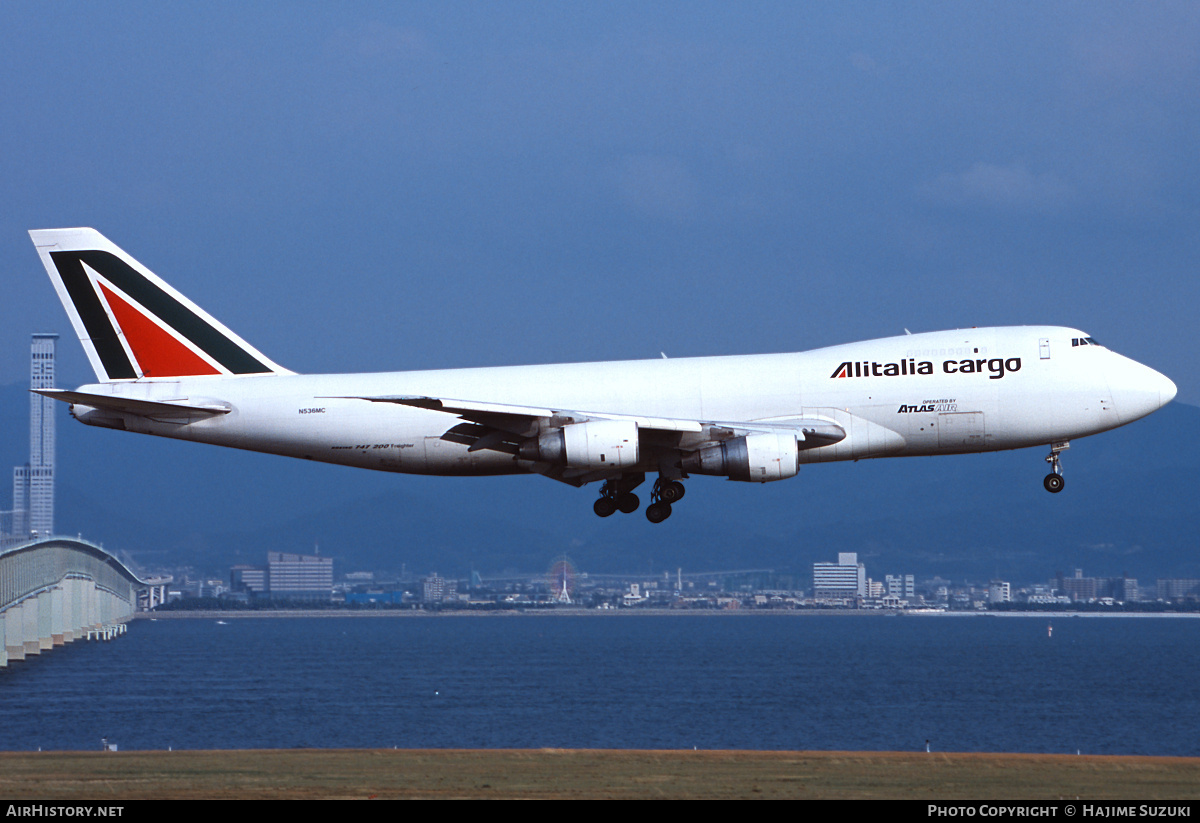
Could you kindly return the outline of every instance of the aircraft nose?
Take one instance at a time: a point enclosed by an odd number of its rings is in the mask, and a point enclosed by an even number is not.
[[[1177,393],[1177,388],[1176,384],[1164,375],[1155,371],[1155,374],[1159,381],[1160,407],[1170,403],[1175,397]]]
[[[1161,408],[1173,400],[1177,392],[1177,387],[1169,378],[1153,369],[1126,358],[1123,367],[1114,369],[1109,374],[1109,383],[1118,415],[1124,423],[1141,418]]]

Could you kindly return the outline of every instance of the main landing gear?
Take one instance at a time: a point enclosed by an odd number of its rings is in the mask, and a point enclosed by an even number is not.
[[[631,491],[644,481],[644,474],[624,476],[607,480],[600,489],[600,498],[595,501],[593,508],[596,514],[601,517],[607,517],[618,511],[628,514],[636,510],[640,504],[639,498]],[[659,523],[667,519],[671,513],[671,504],[683,498],[685,491],[683,484],[676,480],[667,480],[661,477],[654,484],[651,494],[651,501],[646,510],[646,518],[653,523]]]
[[[661,477],[655,482],[651,497],[652,503],[646,508],[646,517],[652,523],[661,523],[671,515],[672,509],[671,504],[683,498],[686,490],[682,483],[676,480],[666,480]]]
[[[1069,448],[1069,442],[1064,441],[1052,444],[1050,453],[1045,459],[1051,466],[1052,471],[1044,478],[1043,485],[1048,492],[1055,493],[1061,492],[1065,485],[1060,462],[1060,452]]]
[[[607,517],[618,511],[627,514],[637,510],[640,504],[639,497],[631,492],[627,492],[616,494],[606,494],[602,491],[602,495],[594,504],[594,512],[601,517]]]
[[[644,472],[631,475],[625,475],[605,481],[600,490],[600,497],[594,504],[594,512],[601,517],[607,517],[618,511],[627,514],[636,511],[640,504],[640,500],[633,490],[645,480]]]

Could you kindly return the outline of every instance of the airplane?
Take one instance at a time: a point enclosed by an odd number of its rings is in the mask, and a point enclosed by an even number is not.
[[[794,477],[802,464],[874,458],[969,453],[1049,446],[1044,487],[1054,494],[1065,488],[1060,456],[1071,440],[1116,428],[1148,415],[1174,399],[1177,386],[1163,374],[1106,348],[1082,330],[1050,326],[996,327],[917,333],[793,353],[356,374],[299,375],[275,363],[92,228],[30,230],[31,237],[99,381],[73,390],[40,388],[37,393],[69,403],[72,416],[85,424],[382,471],[436,475],[539,474],[577,487],[600,481],[595,514],[631,513],[641,506],[635,489],[656,472],[645,516],[654,524],[666,520],[685,493],[684,479],[701,474],[760,484]]]

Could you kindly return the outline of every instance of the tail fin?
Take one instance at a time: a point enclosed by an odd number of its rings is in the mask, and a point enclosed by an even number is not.
[[[278,366],[92,228],[30,230],[32,239],[100,382],[215,375],[289,374],[288,370]]]

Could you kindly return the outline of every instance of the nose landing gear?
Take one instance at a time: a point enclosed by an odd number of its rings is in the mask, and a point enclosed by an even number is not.
[[[1055,493],[1061,492],[1065,485],[1060,462],[1060,452],[1069,449],[1069,441],[1063,441],[1052,444],[1050,454],[1044,459],[1050,464],[1052,471],[1044,478],[1043,485],[1048,492]]]

